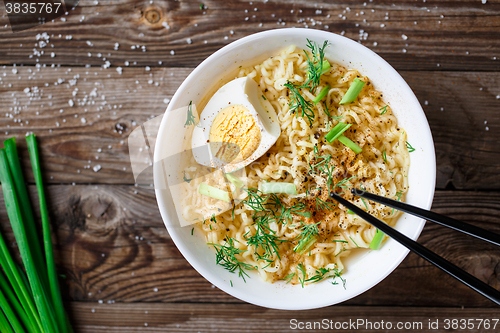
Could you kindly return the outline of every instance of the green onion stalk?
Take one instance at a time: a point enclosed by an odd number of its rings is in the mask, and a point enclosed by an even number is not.
[[[33,211],[30,202],[20,163],[14,138],[9,139],[4,142],[5,148],[0,150],[0,178],[6,209],[19,250],[24,268],[25,273],[14,261],[1,234],[0,237],[0,262],[4,274],[0,273],[0,332],[71,333],[72,329],[65,311],[59,287],[58,277],[55,266],[47,206],[43,186],[38,151],[35,137],[32,133],[26,138],[39,199],[43,234],[43,247],[38,239]]]

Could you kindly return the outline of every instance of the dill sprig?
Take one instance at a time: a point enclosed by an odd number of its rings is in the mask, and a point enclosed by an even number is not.
[[[347,181],[348,182],[352,179],[358,176],[355,176],[357,175],[353,176],[349,178],[347,178],[347,177],[338,182],[335,186],[335,188],[338,187],[345,189],[348,189],[347,185]]]
[[[248,197],[247,199],[242,200],[243,203],[256,212],[263,212],[267,211],[267,209],[264,205],[265,202],[267,198],[267,196],[263,196],[261,191],[257,189],[242,189],[247,193]]]
[[[187,119],[185,125],[185,126],[194,125],[195,125],[195,118],[192,111],[192,102],[191,100],[188,106],[187,113]]]
[[[304,84],[303,87],[309,86],[310,91],[313,92],[320,82],[320,77],[323,72],[323,63],[325,59],[324,53],[325,49],[330,43],[326,39],[321,47],[316,43],[306,38],[307,42],[307,47],[311,50],[312,60],[309,56],[308,53],[304,50],[306,61],[308,65],[307,70],[307,80]]]
[[[311,101],[308,101],[301,95],[299,90],[303,88],[302,86],[298,86],[293,84],[294,83],[287,82],[284,86],[290,89],[290,95],[289,112],[298,114],[300,110],[302,118],[307,117],[310,126],[312,126],[313,121],[315,117],[314,111],[312,110],[313,104]]]
[[[280,239],[276,236],[271,229],[271,233],[268,233],[264,230],[270,230],[268,225],[262,223],[256,223],[256,233],[248,238],[249,231],[243,236],[247,239],[248,245],[254,246],[256,255],[258,260],[263,260],[269,263],[273,263],[273,252],[280,260],[279,249],[279,244],[285,241]]]
[[[326,268],[320,268],[315,271],[315,275],[314,275],[306,280],[304,281],[307,282],[316,283],[322,280],[326,277],[328,277],[327,275],[330,271],[330,269]]]
[[[242,278],[246,283],[245,276],[250,277],[244,270],[253,270],[258,267],[251,265],[247,263],[242,262],[236,258],[236,255],[243,253],[245,251],[238,249],[234,246],[234,241],[238,242],[234,238],[226,239],[226,244],[224,245],[209,243],[207,244],[215,247],[216,253],[216,264],[220,265],[230,272],[234,273],[238,270],[238,276]]]
[[[335,208],[336,204],[321,200],[320,198],[316,197],[316,206],[317,210],[332,210],[332,212]]]

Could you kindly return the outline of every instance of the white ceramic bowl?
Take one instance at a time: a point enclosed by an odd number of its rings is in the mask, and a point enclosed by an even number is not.
[[[325,53],[328,60],[339,63],[348,68],[356,68],[361,74],[369,77],[376,89],[383,92],[384,100],[389,103],[398,120],[399,125],[407,131],[408,140],[416,150],[410,154],[409,187],[405,202],[429,210],[433,199],[436,173],[434,148],[430,130],[423,111],[417,99],[408,85],[392,67],[378,55],[360,44],[342,36],[319,30],[291,28],[266,31],[254,34],[238,40],[224,47],[206,59],[186,78],[173,97],[162,120],[157,137],[154,154],[155,158],[154,179],[156,195],[161,215],[172,239],[185,258],[198,272],[215,286],[233,296],[250,303],[270,308],[295,310],[317,308],[335,304],[352,298],[366,291],[378,283],[394,270],[407,255],[408,250],[392,239],[387,240],[379,251],[368,251],[351,259],[346,261],[346,271],[343,277],[347,282],[344,290],[341,284],[336,286],[327,281],[304,286],[279,283],[272,284],[264,282],[253,272],[249,272],[251,277],[246,279],[246,283],[236,275],[215,264],[215,251],[207,246],[201,237],[191,236],[191,227],[180,227],[169,191],[163,188],[161,171],[156,162],[168,155],[170,142],[166,140],[166,129],[170,111],[186,106],[191,101],[199,104],[209,91],[214,91],[214,87],[234,72],[240,65],[244,66],[258,63],[289,45],[293,44],[301,48],[306,48],[306,38],[321,44],[327,39],[331,44]],[[425,223],[422,219],[405,214],[397,221],[396,229],[413,239],[417,239]]]

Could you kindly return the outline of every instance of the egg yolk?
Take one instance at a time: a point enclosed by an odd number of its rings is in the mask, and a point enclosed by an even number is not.
[[[237,163],[249,158],[259,146],[261,138],[260,128],[256,123],[254,117],[250,114],[248,109],[242,105],[232,105],[225,108],[219,112],[213,121],[210,131],[209,139],[210,143],[210,148],[214,156],[227,163]]]

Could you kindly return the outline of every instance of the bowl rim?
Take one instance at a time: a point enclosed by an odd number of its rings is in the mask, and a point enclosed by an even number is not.
[[[313,38],[317,39],[330,37],[357,47],[361,47],[365,53],[377,59],[388,66],[383,69],[391,71],[390,76],[400,81],[402,85],[410,89],[413,100],[409,103],[416,104],[420,107],[421,113],[417,116],[424,126],[422,136],[428,138],[430,142],[426,156],[430,159],[428,167],[429,177],[435,184],[436,174],[436,165],[434,143],[428,122],[418,100],[407,83],[395,69],[386,61],[376,53],[364,46],[346,37],[331,32],[301,28],[281,28],[255,33],[239,39],[223,47],[208,57],[195,68],[186,78],[175,92],[164,114],[166,114],[174,108],[180,98],[180,96],[198,75],[215,59],[222,57],[228,52],[253,41],[268,38],[292,34],[314,34]],[[175,229],[167,223],[169,216],[164,200],[165,200],[163,193],[159,188],[157,172],[154,171],[154,180],[155,192],[161,217],[174,243],[183,256],[196,271],[212,284],[232,296],[249,303],[269,308],[287,310],[302,310],[319,308],[343,302],[367,291],[379,283],[395,270],[408,254],[409,250],[402,247],[399,255],[378,279],[371,280],[367,287],[349,294],[344,298],[333,302],[325,300],[313,305],[300,307],[289,305],[265,302],[249,298],[247,293],[242,292],[237,288],[232,288],[228,285],[220,283],[212,273],[204,271],[194,263],[194,258],[188,253],[188,249]],[[436,185],[427,188],[427,192],[423,194],[427,198],[421,208],[430,209],[433,199]],[[425,220],[421,219],[420,224],[413,235],[407,235],[416,241],[425,225]],[[165,130],[167,116],[163,116],[158,133],[158,139]],[[158,154],[161,144],[155,144],[154,155]],[[157,163],[154,163],[153,168],[157,168]],[[386,242],[393,240],[389,238]]]

